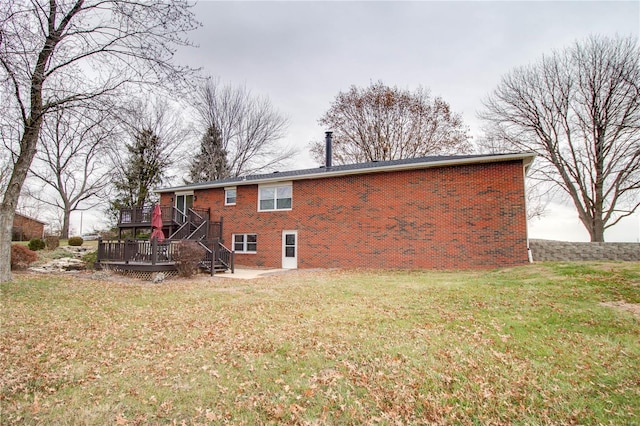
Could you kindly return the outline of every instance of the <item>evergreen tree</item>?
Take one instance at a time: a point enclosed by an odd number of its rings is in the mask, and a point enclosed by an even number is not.
[[[128,155],[122,168],[120,176],[115,178],[114,187],[118,194],[111,204],[111,213],[117,213],[121,207],[143,207],[154,202],[152,189],[162,183],[166,171],[171,162],[165,145],[160,137],[147,127],[136,132],[133,143],[125,144]]]
[[[223,147],[222,140],[220,133],[216,127],[212,125],[207,128],[201,142],[200,152],[196,155],[191,164],[189,178],[191,183],[204,182],[225,178],[230,176],[230,170],[227,159],[227,153]]]

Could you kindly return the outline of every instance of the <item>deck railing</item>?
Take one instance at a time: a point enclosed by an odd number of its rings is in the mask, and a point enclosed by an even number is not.
[[[187,221],[198,222],[209,220],[209,210],[205,209],[188,209],[186,214],[171,206],[161,206],[162,219],[163,223],[183,223]],[[118,225],[136,225],[151,224],[152,215],[154,206],[146,206],[142,207],[129,207],[120,209]]]
[[[154,206],[145,206],[143,207],[135,207],[121,208],[120,211],[118,225],[134,225],[151,224],[152,213]],[[162,217],[163,223],[169,223],[173,220],[174,212],[173,214],[174,207],[168,206],[161,206]]]
[[[161,242],[157,242],[157,240],[138,240],[126,239],[128,240],[108,241],[99,240],[98,249],[97,262],[104,262],[142,263],[154,265],[160,263],[173,262],[173,257],[177,248],[177,243],[182,240],[165,240]]]
[[[155,240],[130,239],[113,241],[107,240],[99,240],[97,262],[125,264],[135,264],[136,268],[151,265],[162,264],[162,268],[171,266],[178,242],[185,240],[194,240],[206,247],[208,251],[207,258],[203,259],[203,264],[213,265],[222,263],[228,268],[233,270],[233,253],[221,245],[223,233],[223,223],[221,217],[219,222],[210,221],[210,210],[190,208],[184,213],[172,206],[161,206],[164,231],[169,230],[169,237],[160,243]],[[153,214],[153,206],[146,207],[134,207],[120,209],[119,226],[120,230],[126,228],[150,228]]]
[[[166,263],[173,263],[175,254],[180,241],[186,241],[181,239],[165,240],[158,243],[156,239],[148,240],[138,240],[126,239],[128,240],[109,241],[99,240],[97,262],[114,263],[155,265]],[[213,274],[216,261],[221,262],[224,266],[234,272],[234,253],[221,244],[218,239],[198,242],[207,249],[203,261],[211,266]]]
[[[220,221],[215,222],[213,221],[209,221],[208,238],[209,240],[217,239],[221,242],[223,242],[224,241],[223,236],[223,219],[221,216]]]

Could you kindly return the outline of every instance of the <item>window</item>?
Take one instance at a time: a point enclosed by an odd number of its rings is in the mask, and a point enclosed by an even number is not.
[[[258,209],[259,211],[282,210],[290,210],[292,207],[292,184],[288,184],[273,186],[261,186],[259,189],[259,202]]]
[[[230,188],[225,188],[225,205],[235,205],[236,203],[236,187],[228,187]]]
[[[250,253],[256,253],[257,249],[257,234],[233,234],[234,250],[235,252]]]

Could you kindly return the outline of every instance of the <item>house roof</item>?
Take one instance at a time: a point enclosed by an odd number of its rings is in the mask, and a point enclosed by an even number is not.
[[[16,212],[14,216],[19,216],[24,218],[30,220],[46,225],[47,223],[45,222],[29,216]]]
[[[527,152],[525,153],[514,153],[471,155],[433,156],[404,159],[398,160],[380,161],[332,166],[328,168],[323,166],[316,168],[242,176],[166,188],[156,189],[155,193],[160,193],[195,190],[213,188],[271,183],[284,181],[325,178],[361,174],[408,170],[464,165],[522,160],[526,171],[537,156],[533,153]]]

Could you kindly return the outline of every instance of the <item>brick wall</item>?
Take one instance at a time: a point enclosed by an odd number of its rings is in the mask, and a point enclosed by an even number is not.
[[[44,223],[35,220],[25,216],[19,214],[15,214],[13,224],[13,229],[14,239],[23,240],[29,240],[33,238],[42,238],[44,235]]]
[[[548,240],[530,239],[529,244],[534,261],[587,261],[610,260],[633,261],[640,261],[640,243],[614,243],[568,242]]]
[[[523,161],[507,162],[366,174],[319,179],[293,181],[293,207],[291,211],[257,212],[258,185],[237,186],[237,205],[224,207],[224,189],[196,190],[195,208],[211,208],[213,220],[223,215],[225,244],[232,249],[231,233],[256,233],[259,237],[257,254],[235,254],[238,265],[281,267],[282,230],[298,230],[298,267],[303,268],[358,267],[377,268],[426,268],[449,269],[486,268],[523,264],[527,262]],[[170,194],[162,194],[162,204],[169,204]]]

